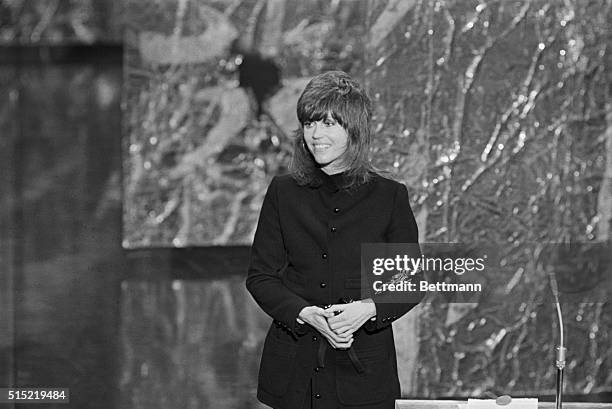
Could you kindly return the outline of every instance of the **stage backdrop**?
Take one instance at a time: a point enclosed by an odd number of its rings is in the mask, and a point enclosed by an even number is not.
[[[598,243],[575,260],[548,258],[548,265],[567,268],[562,290],[580,290],[565,307],[569,346],[568,389],[575,394],[611,390],[610,303],[598,301],[597,290],[609,295],[609,282],[584,280],[590,259],[599,260],[608,252],[612,209],[612,106],[610,102],[610,1],[419,1],[413,0],[349,1],[247,0],[225,1],[159,1],[127,0],[124,165],[124,248],[250,244],[265,188],[273,175],[286,171],[295,123],[295,101],[308,78],[326,69],[343,69],[365,83],[376,103],[374,125],[376,162],[408,185],[424,240],[432,242],[489,242],[501,248],[502,267],[514,278],[472,304],[450,304],[436,298],[420,309],[418,369],[410,394],[429,397],[510,393],[517,395],[553,392],[554,309],[545,301],[548,283],[539,243],[548,241]],[[603,268],[595,268],[599,278],[609,276]]]

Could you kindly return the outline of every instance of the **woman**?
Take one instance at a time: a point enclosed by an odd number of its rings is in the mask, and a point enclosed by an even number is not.
[[[259,375],[258,399],[276,409],[329,408],[392,409],[400,393],[391,323],[411,309],[416,304],[384,302],[383,296],[358,300],[361,296],[360,259],[361,243],[388,242],[417,243],[418,232],[405,186],[376,174],[369,161],[371,101],[359,84],[344,72],[332,71],[313,77],[297,102],[297,115],[301,126],[298,131],[289,175],[275,177],[270,184],[263,203],[251,253],[251,260],[246,283],[248,289],[262,309],[274,319],[265,340]]]

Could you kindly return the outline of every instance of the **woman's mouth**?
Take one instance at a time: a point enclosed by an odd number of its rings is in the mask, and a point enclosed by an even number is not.
[[[313,149],[317,151],[323,151],[327,149],[332,146],[329,144],[313,144]]]

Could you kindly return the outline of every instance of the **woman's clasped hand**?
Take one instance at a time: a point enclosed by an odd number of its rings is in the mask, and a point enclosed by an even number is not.
[[[328,323],[328,319],[334,318],[334,312],[331,308],[326,309],[316,306],[310,306],[303,308],[299,315],[300,319],[314,328],[323,336],[324,336],[333,348],[340,349],[349,349],[353,342],[353,338],[352,334],[342,336],[333,331]]]
[[[339,349],[345,349],[350,348],[354,340],[353,335],[356,331],[370,319],[376,315],[376,307],[370,298],[366,300],[358,301],[345,304],[334,304],[325,309],[317,306],[310,306],[303,308],[299,315],[299,319],[315,328],[321,335],[325,337],[332,347]]]

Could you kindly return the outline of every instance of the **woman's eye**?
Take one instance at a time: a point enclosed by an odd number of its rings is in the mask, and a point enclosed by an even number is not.
[[[308,128],[312,127],[313,123],[311,122],[304,122],[303,126],[306,128]]]
[[[331,120],[327,120],[326,122],[325,120],[325,125],[328,126],[333,126],[335,125],[335,121]]]

